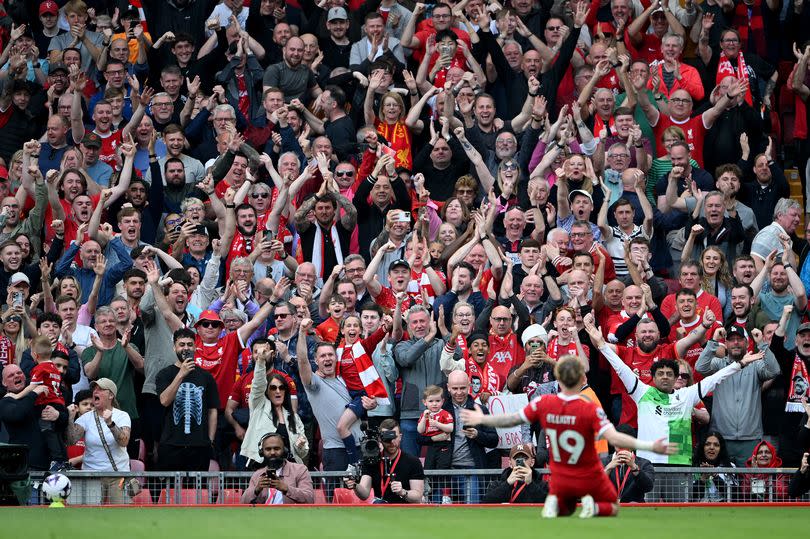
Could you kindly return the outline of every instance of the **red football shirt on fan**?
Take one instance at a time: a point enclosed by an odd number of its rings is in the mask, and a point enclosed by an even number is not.
[[[118,170],[115,155],[117,147],[121,145],[122,141],[122,130],[120,129],[106,134],[102,134],[94,131],[101,139],[102,143],[99,154],[99,160],[109,165],[114,170]]]
[[[452,414],[446,410],[442,409],[435,413],[428,413],[428,419],[432,419],[439,423],[447,425],[454,423],[454,419]],[[426,428],[423,436],[430,437],[445,433],[436,427],[430,427],[429,423],[426,423]]]
[[[691,158],[695,160],[701,168],[703,165],[703,146],[706,133],[707,130],[703,122],[703,116],[699,115],[692,117],[685,121],[676,121],[667,115],[661,114],[657,123],[653,128],[656,140],[662,140],[664,131],[669,127],[674,126],[681,128],[686,136],[686,142],[690,148]],[[666,156],[667,152],[666,148],[662,143],[657,147],[658,157]]]
[[[340,324],[330,316],[327,320],[318,325],[315,329],[316,336],[321,341],[329,343],[335,343],[340,329]]]
[[[379,294],[375,297],[373,297],[374,302],[390,313],[396,308],[396,298],[391,288],[383,286]],[[421,294],[413,295],[409,293],[401,305],[402,314],[405,315],[411,306],[422,303],[422,299]]]
[[[47,387],[49,391],[44,394],[38,395],[35,401],[35,406],[44,406],[50,404],[56,404],[65,405],[61,390],[62,376],[55,364],[49,361],[44,361],[35,366],[31,372],[31,384],[42,385]]]
[[[224,409],[230,394],[237,379],[239,354],[245,349],[236,330],[220,338],[217,343],[209,345],[202,342],[201,338],[197,336],[195,342],[196,349],[194,358],[197,366],[209,372],[216,381],[220,402],[220,408]]]
[[[595,441],[612,425],[601,407],[579,395],[568,395],[560,393],[554,395],[544,395],[528,404],[519,414],[528,422],[541,424],[548,439],[550,456],[549,461],[552,481],[560,480],[587,481],[590,476],[604,476],[603,467],[595,446]]]
[[[615,335],[619,327],[630,319],[631,317],[624,309],[608,321],[608,341],[614,344],[620,344],[623,346],[632,347],[636,345],[635,336],[635,328],[633,331],[623,342],[619,342]]]
[[[617,347],[617,354],[634,372],[642,383],[652,385],[651,365],[660,359],[676,359],[676,352],[673,344],[660,344],[652,353],[644,353],[636,346],[632,348],[620,346]],[[620,424],[628,424],[637,429],[637,407],[627,391],[624,385],[611,368],[611,394],[622,394],[622,408]]]
[[[490,334],[489,339],[490,350],[487,359],[488,364],[495,372],[501,381],[505,383],[513,367],[520,365],[525,361],[525,353],[523,348],[518,341],[517,337],[511,330],[505,337],[499,337],[494,334]],[[504,390],[502,386],[499,390]]]
[[[352,347],[344,342],[337,348],[337,369],[338,375],[342,377],[348,389],[356,391],[364,390],[365,386],[360,377],[356,362],[356,358],[352,351]],[[364,350],[366,355],[370,358],[377,346],[385,336],[385,331],[382,326],[368,337],[359,341]]]
[[[718,298],[700,289],[697,293],[697,314],[701,319],[706,309],[710,309],[714,312],[716,320],[724,320],[723,310]],[[672,317],[676,310],[675,293],[671,293],[666,296],[662,302],[660,309],[662,314],[668,319]]]
[[[576,343],[573,341],[567,344],[559,344],[558,337],[554,337],[549,340],[547,347],[547,355],[551,358],[557,360],[561,357],[568,354],[577,356],[578,354]],[[588,346],[583,344],[582,347],[586,355],[589,356],[590,350]]]
[[[695,383],[703,379],[703,376],[698,373],[694,368],[696,363],[705,347],[705,341],[699,341],[691,346],[686,352],[683,358],[692,367]],[[684,332],[684,336],[699,327],[702,322],[702,317],[698,316],[692,323],[685,323],[680,319],[672,325],[668,341],[674,345],[679,339],[678,334],[679,328]],[[716,328],[723,327],[716,322],[706,333],[706,339],[713,335]]]

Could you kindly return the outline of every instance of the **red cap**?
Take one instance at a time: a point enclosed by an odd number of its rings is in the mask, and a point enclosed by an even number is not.
[[[59,11],[58,5],[52,0],[46,0],[40,4],[39,9],[39,15],[44,15],[42,14],[49,13],[55,15],[57,15]]]
[[[197,321],[195,322],[195,326],[204,320],[217,322],[222,324],[222,321],[218,313],[212,310],[204,310],[201,314]]]

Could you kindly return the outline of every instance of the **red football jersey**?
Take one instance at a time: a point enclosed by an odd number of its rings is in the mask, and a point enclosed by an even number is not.
[[[579,395],[570,396],[560,393],[555,395],[545,395],[529,403],[521,412],[522,417],[528,422],[540,424],[546,434],[550,453],[549,465],[552,475],[552,481],[561,477],[580,479],[590,474],[604,475],[603,467],[595,446],[595,441],[612,425],[601,407]]]
[[[440,409],[437,413],[428,413],[428,419],[432,419],[442,424],[454,424],[454,419],[452,414],[446,410]],[[426,424],[426,429],[423,436],[430,437],[444,433],[438,428],[431,428],[427,422]]]
[[[238,358],[244,347],[239,338],[238,332],[234,331],[219,339],[217,343],[210,345],[203,344],[199,336],[196,339],[195,362],[197,366],[207,371],[215,378],[220,400],[220,408],[224,409],[238,374]]]
[[[49,361],[45,361],[36,365],[31,372],[31,384],[44,385],[50,390],[45,394],[38,395],[35,401],[35,406],[44,406],[48,404],[65,404],[61,389],[62,376],[55,364]]]

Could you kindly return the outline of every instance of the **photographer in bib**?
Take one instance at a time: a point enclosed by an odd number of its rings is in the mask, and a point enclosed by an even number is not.
[[[287,460],[287,442],[280,433],[266,433],[259,442],[259,452],[264,460],[264,466],[252,474],[248,487],[244,490],[240,501],[244,504],[262,505],[288,504],[314,504],[314,491],[311,477],[305,465]]]
[[[422,503],[424,488],[424,471],[419,459],[400,450],[401,434],[399,426],[395,420],[387,419],[380,424],[379,431],[368,429],[361,444],[362,457],[361,462],[362,473],[359,480],[355,477],[344,478],[345,487],[354,490],[360,499],[367,500],[374,488],[374,503],[390,503],[395,504]],[[378,449],[374,451],[374,443]]]

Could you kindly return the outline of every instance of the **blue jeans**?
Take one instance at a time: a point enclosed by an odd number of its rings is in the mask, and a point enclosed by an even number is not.
[[[469,476],[453,476],[451,483],[451,491],[454,503],[476,504],[480,504],[480,488],[479,477],[475,475]],[[474,472],[475,467],[462,467],[454,466],[454,469],[468,469]]]
[[[400,447],[403,451],[410,455],[418,458],[420,456],[421,450],[417,440],[417,419],[400,419],[400,428],[402,435]]]

